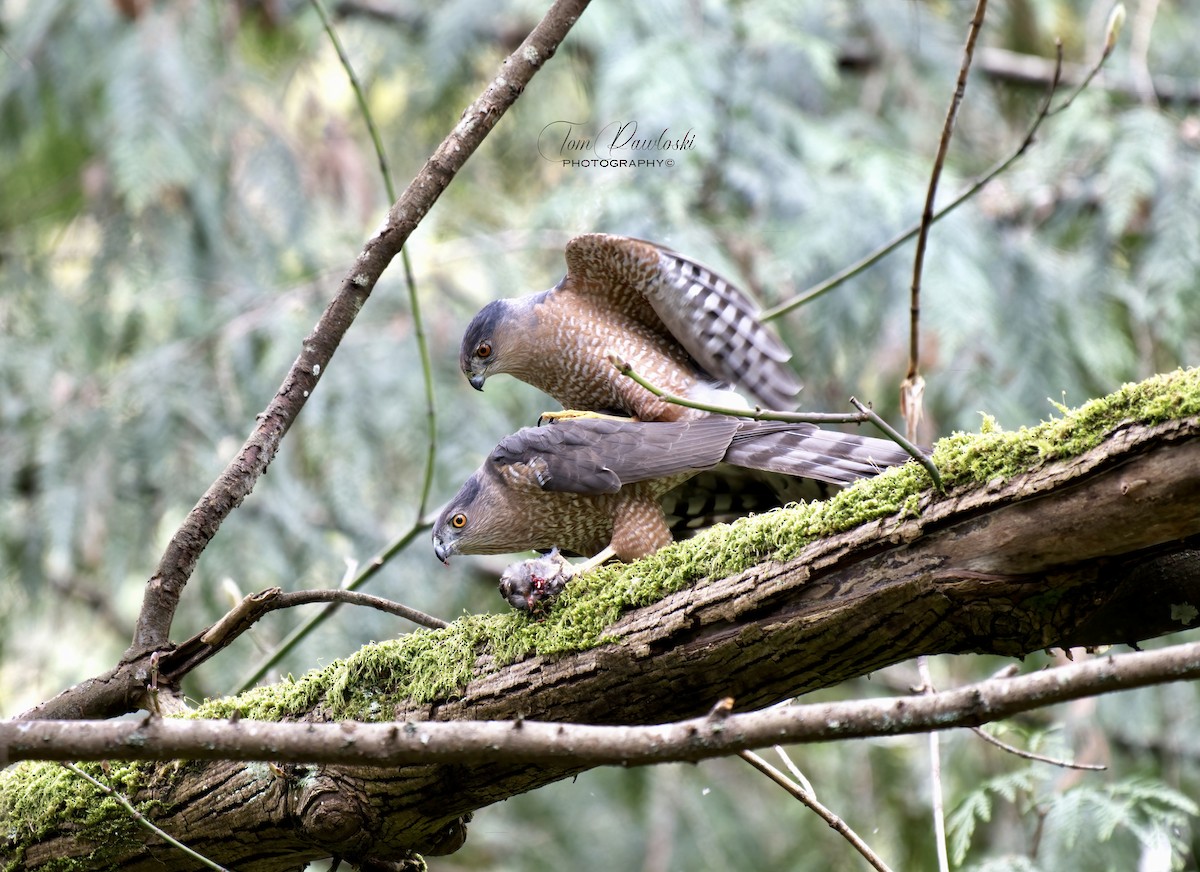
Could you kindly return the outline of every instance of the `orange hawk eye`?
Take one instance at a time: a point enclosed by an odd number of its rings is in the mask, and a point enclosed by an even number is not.
[[[451,519],[451,524],[455,529],[460,529],[466,525],[467,521],[466,515],[462,513],[456,513]]]
[[[475,353],[478,358],[485,359],[491,356],[492,352],[492,347],[490,343],[484,342],[479,345]]]

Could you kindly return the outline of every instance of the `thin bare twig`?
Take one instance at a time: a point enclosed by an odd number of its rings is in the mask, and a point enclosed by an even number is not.
[[[665,402],[715,414],[758,420],[765,420],[792,423],[864,423],[871,419],[863,413],[809,413],[766,410],[759,408],[752,409],[698,402],[669,392],[657,386],[639,373],[625,360],[614,354],[608,354],[608,360],[619,372]]]
[[[742,751],[739,755],[756,769],[764,774],[812,811],[860,853],[872,867],[880,872],[891,872],[890,868],[842,818],[818,801],[814,793],[789,777],[758,755],[751,751]]]
[[[112,798],[124,808],[136,822],[166,842],[206,867],[221,872],[230,872],[226,868],[197,852],[168,834],[148,819],[123,795],[71,763],[61,763],[63,767],[91,784],[106,795]]]
[[[972,732],[987,742],[1015,756],[1033,761],[1046,763],[1063,768],[1091,771],[1103,771],[1108,768],[1102,764],[1096,764],[1080,763],[1042,755],[1019,748],[1003,741],[987,732],[980,727],[971,727]]]
[[[275,609],[289,608],[302,605],[324,602],[334,602],[372,608],[403,618],[427,629],[439,629],[449,626],[448,622],[405,605],[384,598],[345,589],[313,589],[309,590],[282,593],[279,597]]]
[[[1088,87],[1113,51],[1124,19],[1123,5],[1118,4],[1110,15],[1104,52],[1091,67],[1073,92],[1058,106],[1051,108],[1051,101],[1062,80],[1063,70],[1063,53],[1061,40],[1056,40],[1056,54],[1046,95],[1027,133],[1015,150],[992,167],[946,205],[934,213],[931,220],[935,222],[943,218],[972,198],[985,186],[1004,172],[1029,150],[1042,123],[1046,118],[1064,111],[1084,89]],[[874,251],[798,295],[763,311],[759,316],[762,321],[770,321],[820,297],[861,273],[915,237],[920,232],[922,224],[918,221]]]
[[[975,13],[970,23],[956,86],[946,115],[930,177],[918,233],[912,275],[910,305],[910,349],[907,373],[901,384],[901,409],[906,421],[906,436],[915,442],[918,426],[923,415],[924,380],[920,373],[920,291],[925,254],[935,211],[934,207],[938,185],[950,144],[959,108],[963,100],[976,41],[982,28],[988,0],[977,0]]]
[[[931,805],[934,827],[935,844],[940,872],[949,872],[949,865],[945,823],[944,800],[941,773],[940,748],[940,735],[936,730],[928,733],[930,757]],[[917,658],[918,671],[922,682],[921,693],[928,695],[935,693],[928,665],[928,656],[922,655]]]
[[[781,745],[775,744],[773,748],[784,763],[792,777],[800,786],[811,794],[815,795],[815,790],[810,782]],[[794,704],[790,701],[783,704]]]
[[[640,374],[626,361],[614,354],[609,354],[609,361],[619,372],[665,402],[715,414],[757,420],[777,421],[791,423],[864,423],[870,419],[862,413],[827,413],[789,412],[719,405],[695,401],[667,391],[659,387]]]

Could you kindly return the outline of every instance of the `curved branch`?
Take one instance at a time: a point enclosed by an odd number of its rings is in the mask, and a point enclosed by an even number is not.
[[[819,801],[811,790],[790,778],[781,771],[753,752],[748,750],[740,752],[740,756],[756,769],[778,785],[809,809],[819,816],[828,826],[844,838],[874,868],[880,872],[891,872],[891,868],[881,858],[843,819]]]
[[[189,673],[231,644],[269,612],[317,603],[344,604],[373,608],[407,620],[427,629],[438,629],[448,626],[447,622],[402,604],[368,594],[337,588],[284,592],[279,588],[269,588],[245,597],[221,619],[161,657],[159,666],[164,682],[174,687]]]
[[[985,742],[1015,756],[1032,761],[1045,763],[1062,768],[1087,771],[1105,771],[1108,767],[1104,764],[1082,763],[1048,756],[1025,750],[1003,741],[987,732],[980,727],[971,727],[972,731]]]
[[[404,619],[428,629],[439,629],[448,626],[448,622],[399,603],[381,597],[354,591],[338,589],[314,589],[284,593],[280,595],[277,609],[317,603],[342,603],[373,608]]]
[[[339,610],[341,603],[333,602],[295,629],[268,654],[261,659],[241,681],[235,691],[240,692],[253,687],[266,673],[273,666],[289,653],[310,633]],[[418,534],[432,526],[431,520],[427,517],[420,519],[364,564],[342,590],[355,591],[367,583],[393,556],[409,546]]]

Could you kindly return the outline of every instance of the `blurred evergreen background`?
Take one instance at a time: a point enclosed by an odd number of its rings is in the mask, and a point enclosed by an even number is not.
[[[237,450],[388,203],[361,116],[331,45],[307,2],[7,0],[0,10],[0,716],[10,715],[112,665],[127,645],[143,589],[171,532]],[[611,0],[595,3],[413,236],[409,246],[435,364],[438,456],[431,506],[446,499],[500,437],[531,421],[548,401],[510,378],[475,394],[456,369],[460,330],[484,301],[550,287],[563,273],[562,246],[576,232],[605,231],[651,238],[702,260],[774,305],[859,258],[917,219],[973,4],[959,0]],[[1200,359],[1200,63],[1196,0],[1132,0],[1121,44],[1096,84],[1045,125],[1034,148],[997,182],[932,230],[923,293],[927,417],[922,440],[979,426],[981,411],[1015,429],[1133,380]],[[231,604],[231,591],[331,586],[414,523],[428,431],[411,314],[398,263],[374,292],[266,476],[202,556],[176,622],[176,640],[207,625]],[[1194,798],[1200,787],[1196,689],[1186,684],[1073,704],[1003,726],[1008,739],[1112,766],[1090,775],[1015,759],[960,731],[943,737],[945,788],[961,858],[968,869],[1194,870]],[[461,852],[433,861],[433,869],[841,870],[865,867],[840,838],[740,760],[632,771],[602,770],[481,812]],[[549,4],[364,0],[331,5],[402,188]],[[854,393],[896,421],[896,387],[906,368],[911,244],[841,288],[775,322],[794,352],[806,410],[843,410]],[[942,184],[942,202],[1020,143],[1044,90],[985,70],[984,53],[999,49],[1051,59],[1057,35],[1071,64],[1099,56],[1109,4],[1087,0],[1000,0],[993,2]],[[821,800],[843,815],[897,870],[934,867],[926,740],[915,738],[795,749]],[[368,589],[442,616],[501,608],[493,562],[466,558],[442,568],[423,534]],[[563,168],[542,130],[564,120],[589,131],[634,120],[641,135],[695,138],[668,169]],[[378,613],[344,609],[282,664],[297,673],[410,628]],[[276,613],[191,681],[193,697],[226,693],[303,615]],[[917,673],[910,663],[811,698],[849,698],[907,690]],[[932,663],[940,687],[989,675],[1000,660],[957,656]]]

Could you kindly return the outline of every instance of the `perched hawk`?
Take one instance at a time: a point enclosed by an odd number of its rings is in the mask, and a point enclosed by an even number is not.
[[[470,321],[461,346],[460,365],[473,387],[481,391],[488,376],[506,372],[546,392],[566,409],[595,411],[653,421],[695,418],[705,414],[661,400],[615,370],[607,357],[611,351],[630,363],[634,370],[665,391],[692,399],[728,405],[755,405],[772,409],[792,409],[801,385],[785,364],[792,355],[758,319],[758,308],[735,286],[689,258],[644,240],[601,234],[575,236],[566,247],[567,274],[552,290],[489,303]]]
[[[626,562],[648,555],[673,541],[661,503],[664,497],[697,474],[721,464],[770,471],[843,485],[907,461],[910,456],[891,441],[822,430],[813,425],[751,421],[719,416],[671,422],[645,422],[607,418],[572,418],[549,426],[526,428],[502,440],[441,512],[432,530],[435,555],[445,563],[453,554],[497,554],[557,548],[584,556],[613,555]]]

